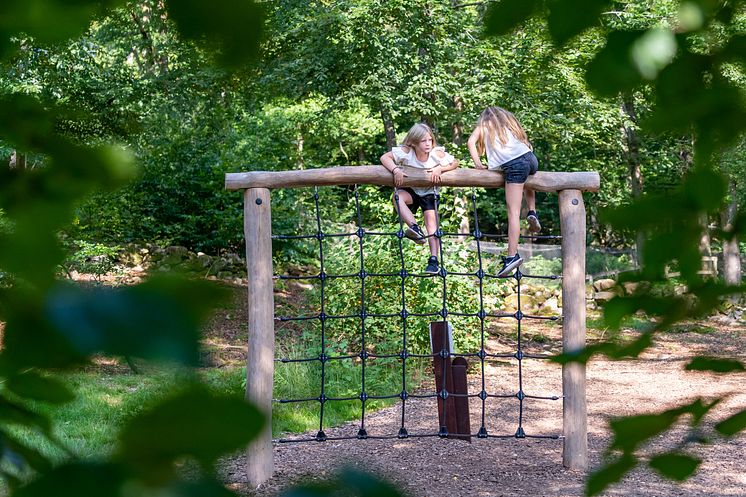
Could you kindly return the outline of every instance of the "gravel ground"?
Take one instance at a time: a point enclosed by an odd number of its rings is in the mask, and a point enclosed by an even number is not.
[[[225,461],[221,472],[228,486],[245,495],[271,496],[300,481],[329,479],[343,465],[374,472],[395,483],[408,496],[507,496],[516,495],[566,497],[583,495],[585,473],[563,469],[562,463],[562,440],[542,439],[473,439],[473,443],[432,437],[395,440],[334,441],[274,445],[275,475],[258,489],[251,489],[245,479],[245,457],[239,456]],[[610,441],[608,421],[612,417],[661,411],[701,397],[728,396],[712,415],[713,422],[746,407],[745,374],[718,375],[684,371],[687,358],[701,354],[746,358],[746,327],[736,324],[709,323],[717,331],[706,334],[687,332],[665,335],[638,360],[612,361],[596,358],[587,369],[588,435],[591,469],[598,466]],[[606,496],[746,496],[746,476],[742,462],[746,457],[746,435],[695,448],[689,452],[705,459],[697,473],[684,484],[675,485],[646,469],[638,469],[602,494]],[[526,399],[523,425],[527,434],[560,435],[562,430],[562,402]],[[524,364],[524,392],[537,396],[561,394],[561,368],[543,361],[527,360]],[[518,401],[514,398],[487,401],[486,425],[490,434],[512,435],[517,428]],[[437,431],[437,412],[434,399],[411,399],[406,403],[405,421],[410,433]],[[486,368],[485,380],[491,392],[509,392],[517,382],[516,361],[496,363]],[[365,421],[370,434],[398,432],[402,406],[397,405],[370,414]],[[687,434],[687,427],[681,423],[665,436],[655,439],[645,450],[657,451],[676,446]],[[328,436],[356,435],[359,421],[325,431]],[[479,429],[480,400],[471,399],[472,431]],[[555,328],[546,330],[554,340],[536,346],[550,351],[558,346]],[[470,393],[479,392],[479,373],[470,375]],[[492,342],[491,349],[500,350],[500,343]]]

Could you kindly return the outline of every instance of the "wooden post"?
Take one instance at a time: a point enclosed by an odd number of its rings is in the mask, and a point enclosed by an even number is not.
[[[272,398],[273,392],[274,357],[274,316],[272,250],[271,241],[271,215],[270,192],[265,188],[252,188],[244,191],[244,232],[245,236],[248,283],[248,344],[246,398],[262,411],[268,420],[265,428],[247,449],[247,474],[249,483],[255,488],[273,475],[273,458],[271,436]]]
[[[559,207],[562,237],[563,271],[562,287],[563,297],[563,352],[571,352],[585,347],[586,331],[585,284],[586,228],[586,214],[581,190],[561,190],[559,194]],[[586,401],[586,366],[578,363],[570,363],[563,366],[563,426],[564,440],[563,463],[568,469],[588,470],[587,410]]]

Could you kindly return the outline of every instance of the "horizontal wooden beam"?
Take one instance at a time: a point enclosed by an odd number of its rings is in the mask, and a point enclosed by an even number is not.
[[[257,171],[238,173],[228,173],[225,177],[225,187],[229,190],[236,190],[254,188],[282,188],[362,184],[370,184],[386,186],[393,186],[393,175],[381,165],[345,166],[329,168],[281,171]],[[528,178],[526,185],[538,191],[547,192],[555,192],[569,189],[596,192],[600,186],[600,175],[596,172],[540,172]],[[442,173],[442,186],[499,188],[504,186],[504,178],[502,173],[495,171],[479,170],[468,168],[462,168]],[[405,175],[404,186],[416,186],[421,187],[430,185],[427,174],[423,169],[404,167]]]

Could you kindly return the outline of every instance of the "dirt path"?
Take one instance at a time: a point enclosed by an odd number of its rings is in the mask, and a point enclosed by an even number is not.
[[[246,495],[269,496],[300,480],[329,478],[338,467],[347,465],[384,475],[410,496],[510,496],[514,495],[564,497],[583,495],[584,474],[562,468],[562,441],[546,439],[476,439],[470,444],[462,441],[436,439],[374,440],[275,445],[275,476],[255,492],[245,482],[244,457],[227,460],[222,472],[230,487]],[[684,366],[688,357],[703,354],[746,358],[746,329],[742,326],[719,326],[715,333],[703,334],[688,332],[664,336],[640,360],[613,362],[602,359],[594,360],[588,368],[589,449],[592,468],[599,465],[610,438],[607,422],[610,417],[661,411],[701,397],[730,395],[717,412],[720,419],[746,406],[745,374],[716,375],[686,372]],[[638,470],[602,495],[651,497],[666,496],[746,496],[746,474],[742,468],[746,453],[746,436],[697,447],[694,453],[705,460],[693,478],[678,487],[646,470]],[[526,399],[524,425],[527,434],[562,434],[562,402]],[[524,391],[537,395],[556,395],[561,393],[561,372],[558,366],[535,360],[524,362]],[[492,434],[514,434],[517,426],[517,399],[488,400],[487,429]],[[434,399],[415,399],[407,402],[406,424],[411,433],[437,431],[437,414]],[[515,364],[500,363],[487,367],[486,376],[489,391],[509,391],[517,381]],[[397,433],[402,408],[398,405],[372,414],[365,420],[369,433]],[[656,439],[650,448],[658,450],[677,444],[686,433],[686,426],[677,426],[673,434]],[[328,436],[357,434],[359,421],[326,431]],[[480,401],[472,398],[472,431],[478,430]],[[478,391],[479,375],[470,377],[470,392]]]

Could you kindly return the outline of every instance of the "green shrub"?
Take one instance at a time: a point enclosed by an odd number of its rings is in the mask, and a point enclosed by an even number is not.
[[[476,313],[480,310],[478,277],[449,274],[444,289],[443,278],[410,276],[403,279],[398,276],[375,276],[379,274],[398,274],[402,268],[402,258],[408,274],[421,274],[429,255],[427,247],[416,245],[404,238],[400,255],[399,239],[391,236],[366,235],[363,240],[364,247],[365,291],[365,310],[368,316],[365,322],[367,351],[379,354],[397,353],[401,351],[405,337],[403,320],[399,317],[378,317],[374,316],[397,314],[402,310],[402,294],[406,309],[410,315],[406,320],[406,347],[409,352],[429,353],[429,322],[442,320],[439,316],[418,316],[440,312],[445,303],[449,321],[453,324],[455,346],[458,352],[477,351],[481,333],[478,318],[457,316],[452,313]],[[327,278],[323,288],[323,308],[326,315],[355,316],[360,313],[363,299],[361,278],[355,276],[342,278]],[[357,275],[361,269],[359,238],[355,237],[324,238],[324,272],[329,275]],[[357,316],[345,319],[331,319],[324,323],[324,331],[327,342],[327,354],[345,354],[361,350],[361,321]],[[476,273],[479,268],[476,254],[464,245],[446,239],[444,243],[444,266],[449,273]],[[486,312],[496,312],[501,302],[499,296],[505,293],[506,281],[485,278],[483,282]],[[312,288],[308,293],[308,314],[318,314],[322,304],[322,290],[320,282],[316,279]],[[321,336],[321,323],[314,320],[306,322],[306,335]],[[316,355],[321,352],[318,347],[308,353]]]
[[[586,255],[586,274],[596,274],[610,272],[619,272],[633,269],[634,265],[629,254],[625,254],[617,255],[594,251],[589,251]]]
[[[70,277],[73,271],[85,274],[92,274],[98,281],[104,275],[110,272],[115,268],[116,258],[122,247],[114,246],[108,246],[98,243],[94,243],[78,240],[67,244],[68,254],[61,266],[65,273]]]

